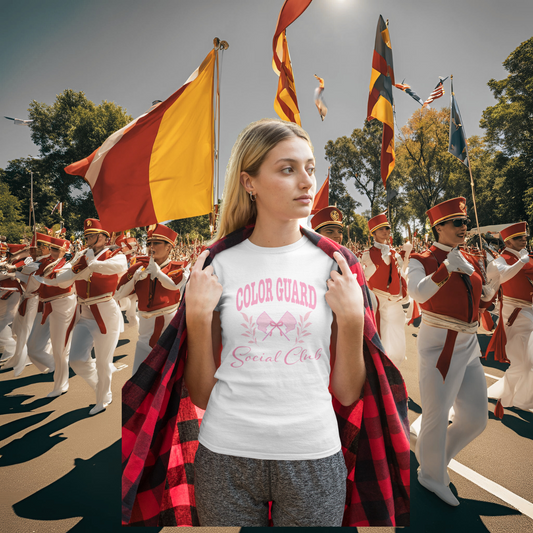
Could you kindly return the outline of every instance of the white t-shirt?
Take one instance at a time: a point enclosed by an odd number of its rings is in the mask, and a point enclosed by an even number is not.
[[[213,261],[214,270],[223,288],[222,295],[216,309],[220,314],[222,330],[222,345],[221,364],[215,375],[218,380],[211,394],[200,429],[199,442],[213,452],[229,455],[261,459],[290,460],[318,459],[337,453],[341,448],[338,427],[329,391],[330,361],[329,349],[333,314],[325,299],[330,272],[337,269],[337,263],[303,236],[294,244],[277,248],[258,247],[247,240],[218,254]]]

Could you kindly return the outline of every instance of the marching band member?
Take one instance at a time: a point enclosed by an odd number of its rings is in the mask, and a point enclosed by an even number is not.
[[[533,409],[533,261],[529,256],[526,248],[527,242],[526,222],[520,222],[509,226],[500,232],[506,246],[500,257],[491,263],[488,270],[488,275],[498,275],[503,296],[499,323],[494,336],[504,333],[505,337],[503,354],[495,354],[495,358],[507,358],[511,363],[503,377],[488,389],[488,396],[499,400],[496,412],[501,419],[503,412],[498,407],[514,407],[525,410]]]
[[[487,396],[485,375],[480,360],[480,350],[476,334],[480,307],[487,306],[496,291],[493,285],[483,285],[483,273],[476,259],[458,248],[465,240],[468,223],[465,198],[459,197],[440,203],[427,211],[436,240],[426,252],[411,255],[407,276],[409,292],[422,308],[422,321],[418,338],[419,364],[419,382],[423,414],[420,433],[416,446],[416,455],[419,462],[418,479],[421,484],[451,506],[458,506],[459,502],[450,489],[447,466],[453,457],[485,429],[487,422]],[[448,413],[453,405],[455,414],[452,424],[448,426]]]
[[[328,206],[317,212],[311,220],[311,225],[313,230],[322,235],[330,238],[339,244],[342,244],[343,235],[342,232],[343,228],[341,211],[337,208],[332,206]]]
[[[3,270],[0,274],[0,344],[4,346],[4,350],[2,360],[6,361],[11,360],[3,366],[4,369],[13,368],[16,362],[13,358],[14,353],[16,350],[16,342],[12,335],[16,332],[10,326],[13,322],[17,311],[23,289],[17,275],[17,271],[25,266],[26,259],[29,255],[29,246],[25,244],[8,244],[6,253],[7,261],[3,266]],[[21,372],[25,365],[25,360],[19,372]]]
[[[75,313],[76,303],[76,296],[72,285],[65,288],[49,286],[38,281],[41,276],[48,279],[53,279],[66,263],[64,256],[70,244],[67,240],[53,237],[49,237],[50,247],[50,255],[41,260],[39,268],[29,280],[27,290],[31,292],[37,292],[39,296],[39,306],[33,330],[28,341],[28,352],[31,359],[37,355],[42,358],[51,357],[47,347],[50,341],[54,368],[54,388],[46,397],[51,398],[59,396],[68,391],[69,369],[68,364],[70,340],[67,336],[67,331]]]
[[[375,312],[377,328],[387,355],[398,368],[406,358],[405,321],[405,315],[402,304],[407,303],[407,282],[405,278],[405,274],[412,246],[409,242],[403,245],[404,259],[390,246],[390,225],[385,214],[380,214],[369,220],[368,225],[370,232],[374,239],[374,245],[363,253],[361,262],[365,268],[364,272],[370,289],[375,297]]]
[[[140,365],[152,350],[164,330],[168,325],[176,313],[180,299],[180,290],[188,279],[188,270],[184,270],[185,262],[171,261],[169,256],[176,242],[177,233],[162,224],[157,224],[149,228],[147,240],[150,256],[138,257],[136,261],[121,278],[115,298],[120,300],[133,294],[137,295],[139,312],[139,337],[137,342],[132,374],[136,372]]]
[[[113,353],[116,347],[122,328],[123,321],[119,307],[113,297],[120,277],[127,269],[126,257],[121,253],[112,254],[106,245],[109,234],[102,226],[98,219],[85,219],[84,234],[88,249],[81,252],[56,275],[55,279],[39,279],[40,282],[61,287],[67,287],[75,283],[80,311],[76,313],[69,327],[69,331],[73,328],[70,356],[70,367],[87,382],[96,392],[96,404],[88,414],[93,415],[105,410],[112,400],[111,383]],[[91,358],[91,350],[94,346],[96,360]]]

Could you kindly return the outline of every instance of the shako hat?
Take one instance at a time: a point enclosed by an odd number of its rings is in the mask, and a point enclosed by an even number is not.
[[[514,238],[522,236],[527,236],[526,222],[520,222],[511,225],[500,231],[500,235],[504,241]]]
[[[64,239],[53,237],[51,237],[51,241],[50,246],[53,247],[51,248],[68,250],[70,247],[70,241]]]
[[[390,227],[390,226],[389,222],[385,214],[380,214],[368,220],[368,225],[370,233],[372,233],[377,230],[384,227]]]
[[[316,231],[322,227],[330,225],[343,226],[342,221],[342,213],[337,207],[329,206],[324,208],[317,212],[311,220],[312,229]]]
[[[466,201],[465,197],[458,197],[440,203],[426,211],[426,213],[430,220],[431,228],[438,224],[454,218],[467,218]]]
[[[28,248],[28,244],[7,244],[8,249],[7,252],[13,255],[23,251]]]
[[[103,228],[101,222],[97,219],[91,218],[87,218],[84,223],[84,234],[85,236],[93,234],[97,234],[101,233],[109,237],[111,236],[108,231]]]
[[[147,243],[154,241],[159,241],[159,240],[167,242],[174,246],[176,242],[177,237],[177,233],[168,227],[162,224],[155,224],[148,227]]]
[[[36,237],[37,245],[42,244],[49,247],[51,243],[51,239],[50,235],[37,232]]]

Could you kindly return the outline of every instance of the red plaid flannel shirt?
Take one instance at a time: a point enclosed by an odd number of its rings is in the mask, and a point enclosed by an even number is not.
[[[153,350],[133,377],[124,385],[122,394],[123,408],[122,453],[123,470],[122,487],[122,524],[136,526],[198,526],[194,494],[194,459],[198,444],[199,422],[197,410],[190,400],[183,381],[183,374],[187,348],[185,320],[185,304],[183,298],[179,310]],[[350,251],[327,238],[302,228],[302,233],[332,258],[334,251],[341,251],[361,285],[365,302],[364,354],[367,376],[361,399],[345,408],[333,397],[333,404],[337,417],[343,452],[348,471],[347,488],[343,526],[409,526],[410,453],[407,393],[401,374],[386,356],[377,331],[368,290],[360,263]],[[212,245],[206,267],[216,254],[241,242],[251,235],[254,226],[246,226]]]

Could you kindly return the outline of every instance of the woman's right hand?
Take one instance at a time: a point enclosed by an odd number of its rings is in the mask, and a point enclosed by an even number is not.
[[[221,296],[223,288],[214,272],[213,267],[210,265],[203,269],[205,262],[210,253],[207,248],[199,255],[197,260],[191,271],[185,292],[186,310],[188,323],[192,319],[207,319],[211,320],[213,312]]]

